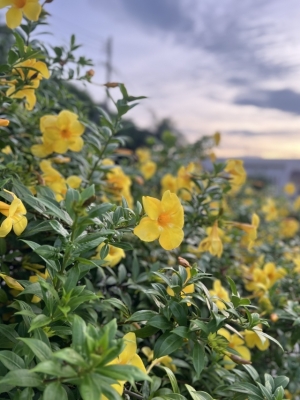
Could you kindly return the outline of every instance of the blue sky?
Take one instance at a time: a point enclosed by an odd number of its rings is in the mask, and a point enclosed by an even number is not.
[[[71,34],[75,32],[78,42],[84,45],[79,52],[94,60],[96,73],[93,81],[98,84],[105,82],[104,55],[105,42],[109,36],[113,38],[113,61],[114,69],[112,80],[125,83],[130,94],[149,96],[129,115],[141,126],[151,127],[159,119],[169,116],[190,142],[206,134],[210,134],[218,130],[222,133],[222,144],[216,154],[220,156],[259,156],[267,158],[300,158],[300,4],[298,0],[128,0],[55,0],[45,7],[50,14],[49,29],[54,35],[45,37],[45,42],[53,44],[67,44]],[[104,92],[100,85],[89,85],[88,89],[95,100],[103,100]]]

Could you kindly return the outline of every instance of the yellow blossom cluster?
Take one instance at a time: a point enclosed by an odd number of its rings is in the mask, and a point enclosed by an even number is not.
[[[132,184],[131,178],[127,175],[126,175],[121,166],[114,165],[113,161],[105,159],[102,163],[104,165],[111,165],[112,167],[106,175],[105,184],[105,193],[112,198],[112,200],[119,202],[121,201],[122,197],[124,197],[131,208],[133,207],[133,200],[130,189]]]
[[[80,177],[74,175],[69,177],[66,179],[55,169],[52,166],[51,162],[47,160],[40,161],[40,168],[43,172],[41,176],[43,181],[44,185],[50,188],[54,193],[57,201],[61,201],[65,197],[68,187],[75,189],[79,187],[82,181]]]
[[[49,71],[45,63],[41,61],[37,61],[36,59],[27,59],[27,60],[17,63],[14,67],[12,71],[13,75],[17,76],[19,79],[14,79],[6,82],[9,87],[5,94],[9,97],[20,99],[25,98],[26,101],[25,106],[28,110],[32,110],[36,104],[36,100],[35,89],[39,88],[40,82],[43,78],[48,79],[50,75]],[[21,86],[19,81],[23,83]]]
[[[151,159],[151,155],[150,151],[146,148],[140,148],[136,150],[136,154],[138,158],[140,165],[139,167],[142,174],[145,180],[148,180],[152,178],[152,177],[155,173],[157,169],[157,164],[152,160]]]

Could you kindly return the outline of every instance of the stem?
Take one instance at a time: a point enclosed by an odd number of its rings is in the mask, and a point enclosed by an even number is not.
[[[124,391],[125,394],[131,395],[130,396],[135,398],[138,399],[143,400],[144,398],[144,397],[136,393],[130,391],[126,389]]]

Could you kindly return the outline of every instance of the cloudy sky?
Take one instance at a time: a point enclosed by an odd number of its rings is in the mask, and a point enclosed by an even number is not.
[[[94,60],[96,73],[94,83],[105,83],[105,44],[108,37],[113,38],[113,61],[114,71],[111,80],[125,83],[130,94],[149,96],[129,115],[141,126],[151,127],[156,119],[170,117],[178,129],[182,131],[190,142],[206,134],[211,134],[218,130],[222,133],[222,144],[216,153],[220,156],[258,156],[266,158],[300,158],[300,0],[104,0],[55,0],[45,7],[51,15],[49,22],[53,36],[44,37],[46,43],[67,44],[71,34],[76,33],[77,41],[83,45],[80,52]],[[96,101],[105,97],[103,87],[89,84],[88,89]]]

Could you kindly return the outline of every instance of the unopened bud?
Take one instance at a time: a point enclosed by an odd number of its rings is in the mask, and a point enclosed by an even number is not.
[[[50,3],[51,3],[55,0],[45,0],[45,4]]]
[[[270,316],[270,318],[272,322],[277,322],[279,318],[277,314],[276,313],[272,313]]]
[[[184,268],[190,267],[190,266],[189,262],[185,259],[181,257],[178,257],[178,261],[181,266],[186,267]]]
[[[5,127],[9,125],[10,121],[9,120],[0,118],[0,125],[1,127]]]
[[[246,360],[234,354],[228,353],[227,352],[228,357],[233,361],[238,364],[252,364],[252,362],[248,360]]]
[[[95,71],[92,69],[91,69],[87,71],[86,74],[88,77],[93,77],[95,75]]]
[[[102,85],[108,88],[115,88],[119,86],[119,83],[117,82],[108,82]]]
[[[135,176],[135,179],[136,183],[142,186],[144,183],[144,179],[140,176]]]

